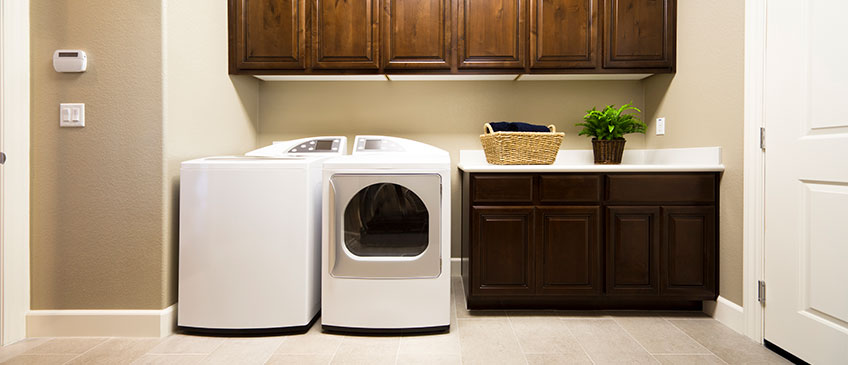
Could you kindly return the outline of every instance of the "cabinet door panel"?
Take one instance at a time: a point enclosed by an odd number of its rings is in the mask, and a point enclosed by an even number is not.
[[[674,28],[675,0],[604,0],[604,68],[673,68],[673,64],[675,41]]]
[[[593,26],[597,15],[597,0],[531,0],[530,19],[530,58],[531,68],[595,68],[597,64],[597,27]]]
[[[471,293],[477,295],[501,295],[532,294],[534,290],[533,282],[533,257],[532,234],[533,208],[529,207],[479,208],[474,206],[472,217],[473,221],[471,246],[473,259]]]
[[[600,207],[579,207],[538,208],[536,216],[537,220],[536,230],[537,252],[536,256],[537,270],[537,292],[541,294],[570,295],[596,295],[601,293],[599,248],[600,244],[599,220],[600,216]]]
[[[715,207],[663,207],[663,225],[661,273],[661,291],[663,295],[672,295],[703,296],[711,300],[715,295],[715,254],[716,240]]]
[[[612,295],[635,295],[658,294],[660,226],[660,207],[607,207],[606,284],[607,292]]]
[[[525,58],[526,28],[525,22],[526,12],[526,0],[460,0],[456,24],[458,29],[458,38],[459,68],[525,68]]]
[[[450,0],[385,0],[385,9],[383,19],[384,30],[382,38],[384,46],[383,57],[383,64],[385,69],[444,69],[452,67],[450,60],[451,34],[449,25],[450,7]]]
[[[306,38],[305,25],[305,0],[230,0],[235,2],[235,23],[236,69],[305,69],[304,59]]]
[[[314,0],[313,7],[313,27],[314,39],[312,44],[313,52],[313,67],[320,69],[379,69],[378,54],[379,45],[378,40],[379,34],[377,27],[379,14],[378,7],[379,0]]]

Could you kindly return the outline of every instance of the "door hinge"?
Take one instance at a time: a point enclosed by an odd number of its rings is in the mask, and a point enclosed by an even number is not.
[[[765,304],[765,300],[766,290],[765,281],[759,279],[758,284],[758,300],[761,304]]]
[[[761,127],[760,130],[760,147],[764,152],[766,148],[766,142],[765,137],[766,139],[765,132],[765,127]]]

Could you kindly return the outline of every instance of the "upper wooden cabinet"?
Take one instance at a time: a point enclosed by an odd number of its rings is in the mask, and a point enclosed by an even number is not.
[[[510,68],[525,68],[526,20],[526,0],[459,0],[456,24],[458,36],[458,46],[459,68],[485,68],[489,69]]]
[[[598,6],[598,0],[530,0],[530,33],[529,44],[531,69],[558,69],[585,68],[592,69],[598,66],[598,56],[597,27],[593,26],[597,22]]]
[[[632,74],[674,72],[675,61],[676,0],[229,0],[229,70],[235,74],[500,74]]]
[[[379,69],[379,33],[378,29],[379,9],[379,0],[313,0],[312,19],[313,36],[312,41],[312,54],[313,58],[312,67],[318,69]]]
[[[230,0],[230,29],[231,41],[235,46],[235,50],[231,49],[231,69],[234,65],[236,70],[297,69],[306,69],[305,55],[306,31],[305,0]]]
[[[451,46],[452,32],[449,24],[451,0],[384,0],[383,25],[382,39],[383,43],[383,68],[388,69],[448,69],[452,67]]]
[[[603,68],[624,68],[628,69],[649,68],[662,68],[673,69],[675,53],[675,0],[605,0],[603,8],[605,23],[603,27],[604,61]]]

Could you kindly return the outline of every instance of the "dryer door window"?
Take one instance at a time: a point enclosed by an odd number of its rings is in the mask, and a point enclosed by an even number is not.
[[[385,256],[398,257],[419,255],[427,249],[429,238],[429,214],[427,208],[421,198],[411,190],[399,184],[385,182],[370,185],[360,190],[347,204],[344,214],[344,243],[349,251],[356,256],[364,257]]]
[[[332,277],[357,278],[431,278],[440,276],[442,267],[442,250],[450,241],[441,242],[444,231],[441,175],[434,173],[382,174],[339,174],[329,177],[328,210],[325,220],[327,267]]]

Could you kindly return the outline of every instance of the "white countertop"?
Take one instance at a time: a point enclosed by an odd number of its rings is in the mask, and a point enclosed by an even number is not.
[[[725,168],[721,161],[721,147],[702,147],[697,148],[655,149],[633,150],[625,149],[621,164],[615,165],[594,165],[592,150],[560,150],[554,163],[550,165],[494,165],[487,163],[483,150],[460,150],[459,169],[468,172],[676,172],[723,172]]]

